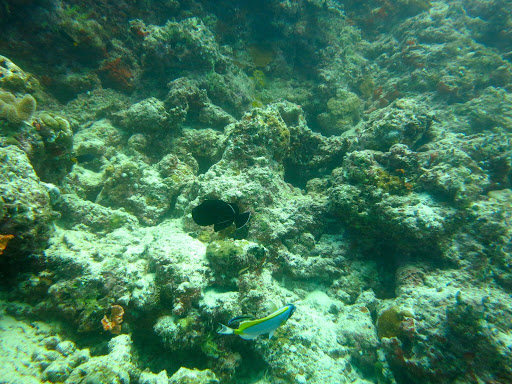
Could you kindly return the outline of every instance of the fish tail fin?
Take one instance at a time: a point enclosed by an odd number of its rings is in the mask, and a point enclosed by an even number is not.
[[[222,327],[217,331],[217,333],[222,334],[232,334],[234,333],[234,329],[228,327],[220,323],[218,324]]]

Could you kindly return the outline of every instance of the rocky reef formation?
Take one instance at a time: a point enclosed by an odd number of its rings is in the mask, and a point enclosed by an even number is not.
[[[136,9],[132,1],[116,4],[124,10],[103,19],[96,15],[108,2],[91,3],[91,12],[76,2],[64,1],[48,16],[45,5],[0,16],[7,35],[0,45],[22,68],[0,55],[0,251],[5,313],[2,318],[4,350],[22,339],[19,356],[1,355],[3,375],[28,382],[205,383],[388,383],[512,382],[511,298],[512,132],[510,44],[489,38],[510,22],[510,12],[490,12],[476,1],[343,2],[311,1],[227,2],[150,2]],[[277,303],[295,303],[296,313],[268,339],[265,335],[253,341],[216,333],[217,325],[239,315],[266,316]],[[221,199],[253,213],[249,224],[238,231],[232,226],[219,232],[195,224],[190,212],[205,199]],[[18,36],[21,17],[36,18],[46,15],[59,34],[38,34],[29,58],[25,47],[5,44]],[[113,332],[111,306],[123,311]],[[41,48],[51,46],[62,55],[59,63]],[[504,10],[504,1],[489,1],[489,9]]]

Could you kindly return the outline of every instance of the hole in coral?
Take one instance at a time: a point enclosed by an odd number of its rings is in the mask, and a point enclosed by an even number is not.
[[[284,181],[290,184],[295,187],[305,189],[306,185],[310,178],[309,174],[302,168],[297,166],[289,165],[287,166],[285,162],[285,166]]]
[[[212,165],[216,164],[215,163],[212,159],[206,158],[197,158],[196,156],[196,160],[197,162],[199,167],[198,170],[198,175],[200,175],[206,173]]]

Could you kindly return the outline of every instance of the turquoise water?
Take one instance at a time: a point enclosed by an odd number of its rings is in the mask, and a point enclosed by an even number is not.
[[[512,258],[511,254],[512,180],[512,4],[508,1],[338,1],[328,0],[258,1],[5,1],[0,9],[0,383],[215,383],[504,384],[512,382]]]

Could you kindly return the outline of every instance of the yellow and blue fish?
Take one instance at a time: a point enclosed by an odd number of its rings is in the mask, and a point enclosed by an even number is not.
[[[293,304],[287,304],[283,307],[276,310],[265,318],[255,319],[249,316],[239,316],[232,319],[228,322],[228,326],[220,324],[221,328],[218,332],[220,334],[235,334],[246,340],[250,340],[254,339],[260,335],[269,333],[269,338],[272,337],[276,329],[287,321],[293,314],[296,308]],[[237,329],[229,327],[230,324],[241,321]]]

